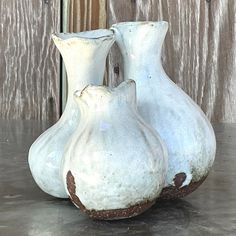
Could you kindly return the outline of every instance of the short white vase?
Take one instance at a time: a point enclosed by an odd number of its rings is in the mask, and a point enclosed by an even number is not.
[[[60,167],[65,145],[77,126],[80,119],[80,114],[76,103],[73,98],[73,94],[75,90],[82,90],[86,85],[91,84],[101,85],[103,82],[106,59],[108,52],[114,41],[114,36],[112,31],[104,29],[97,30],[78,33],[66,33],[54,34],[52,37],[63,58],[67,72],[68,78],[68,97],[66,106],[62,116],[58,122],[42,134],[39,137],[32,145],[29,151],[29,158],[28,158],[30,169],[34,179],[40,188],[45,192],[53,196],[61,198],[67,198],[68,196],[64,188],[60,173]]]
[[[73,203],[92,218],[109,220],[132,217],[141,213],[152,206],[163,188],[167,169],[167,151],[165,145],[161,142],[157,133],[149,126],[144,121],[137,113],[136,103],[135,82],[130,80],[124,82],[114,89],[109,89],[103,86],[88,86],[80,93],[78,93],[76,99],[79,105],[81,112],[80,122],[69,143],[63,159],[62,169],[64,184]]]
[[[124,22],[113,25],[111,29],[115,32],[116,40],[123,56],[124,62],[124,75],[125,79],[132,79],[136,81],[137,89],[138,110],[145,121],[155,128],[168,147],[169,164],[165,187],[162,192],[161,198],[171,198],[182,197],[190,193],[198,187],[207,176],[215,158],[216,144],[214,132],[210,123],[200,108],[187,94],[168,78],[161,64],[161,49],[168,27],[168,23],[163,21],[161,22]]]

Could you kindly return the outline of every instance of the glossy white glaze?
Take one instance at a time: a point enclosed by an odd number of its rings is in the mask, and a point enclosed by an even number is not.
[[[82,90],[86,85],[91,84],[101,85],[103,82],[106,58],[109,50],[114,41],[114,36],[111,30],[98,30],[78,33],[66,34],[62,33],[53,35],[52,37],[63,58],[66,67],[68,78],[68,98],[64,113],[57,123],[42,134],[32,145],[29,151],[29,163],[30,169],[35,180],[41,189],[47,193],[56,197],[64,198],[68,197],[61,179],[60,170],[61,161],[65,145],[77,126],[80,116],[78,107],[73,98],[73,94],[75,90]]]
[[[67,185],[66,175],[70,170],[75,180],[76,193],[83,205],[90,210],[110,210],[127,208],[131,206],[147,200],[155,200],[158,196],[164,184],[167,168],[167,151],[165,145],[161,142],[157,133],[144,122],[142,118],[138,115],[136,105],[135,82],[130,80],[124,82],[118,87],[114,89],[109,89],[103,86],[89,86],[76,96],[81,112],[81,121],[77,129],[68,145],[64,158],[64,162],[62,166],[63,178],[65,186]]]
[[[207,175],[215,157],[216,145],[214,132],[210,123],[202,111],[186,93],[170,80],[164,71],[161,62],[161,49],[168,27],[168,23],[163,21],[161,22],[134,22],[118,23],[111,28],[115,33],[116,39],[124,58],[124,67],[125,79],[132,79],[136,81],[137,89],[138,110],[146,122],[156,129],[167,146],[168,150],[169,160],[168,174],[166,180],[166,186],[174,185],[173,180],[176,174],[184,172],[187,176],[181,187],[188,185],[191,181],[196,182]]]

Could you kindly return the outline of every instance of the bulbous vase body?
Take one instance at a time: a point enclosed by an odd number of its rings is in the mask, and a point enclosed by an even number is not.
[[[103,82],[106,58],[109,50],[114,41],[114,36],[111,30],[96,30],[85,32],[68,34],[64,33],[52,35],[53,39],[63,58],[67,72],[68,82],[68,94],[67,103],[63,114],[58,122],[42,134],[32,145],[29,151],[29,155],[28,159],[31,172],[36,182],[41,189],[52,196],[63,198],[67,198],[68,196],[63,184],[60,172],[60,167],[66,142],[72,134],[80,119],[80,114],[76,103],[73,98],[74,91],[83,89],[86,85],[90,84],[101,85]]]
[[[136,81],[137,87],[137,93],[138,111],[147,123],[156,129],[167,146],[169,159],[167,176],[165,186],[160,197],[165,199],[172,198],[183,197],[197,188],[207,176],[215,158],[216,145],[214,132],[210,123],[203,112],[191,98],[173,82],[168,77],[164,71],[161,62],[161,49],[168,27],[168,22],[127,22],[113,25],[112,29],[115,33],[116,39],[122,53],[124,60],[124,75],[125,79],[132,79]]]
[[[148,126],[138,114],[136,107],[135,82],[131,80],[122,83],[119,87],[112,89],[101,86],[90,86],[83,90],[77,98],[81,112],[81,121],[72,138],[68,145],[62,166],[63,179],[69,195],[73,203],[92,218],[110,220],[131,217],[139,214],[152,206],[159,195],[164,184],[167,167],[167,152],[158,135],[155,131]]]

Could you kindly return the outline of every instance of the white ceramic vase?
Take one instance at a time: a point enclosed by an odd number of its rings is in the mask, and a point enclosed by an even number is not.
[[[67,72],[68,82],[68,94],[67,103],[63,114],[58,122],[42,134],[39,137],[32,145],[29,151],[29,157],[28,159],[31,172],[36,182],[41,189],[52,196],[63,198],[67,198],[68,196],[64,188],[60,173],[60,167],[65,145],[77,126],[80,119],[80,114],[76,103],[73,98],[73,94],[75,90],[82,90],[86,85],[91,84],[101,85],[103,82],[106,58],[109,50],[114,41],[114,36],[112,31],[104,29],[78,33],[66,33],[54,34],[52,37],[63,58]]]
[[[140,214],[154,204],[161,191],[164,184],[167,167],[167,151],[159,138],[158,134],[144,122],[137,112],[136,103],[135,82],[130,79],[114,89],[109,89],[103,86],[89,86],[75,96],[81,111],[80,122],[71,140],[65,153],[62,169],[64,184],[73,203],[92,218],[99,219],[117,219],[131,217]]]
[[[137,89],[138,110],[145,121],[155,128],[168,147],[169,164],[165,187],[162,192],[161,198],[171,198],[182,197],[188,194],[197,188],[207,176],[215,158],[216,145],[214,132],[210,123],[202,111],[198,106],[187,94],[168,78],[161,64],[161,49],[168,27],[168,23],[163,21],[161,22],[126,22],[113,25],[111,29],[115,32],[116,40],[123,56],[124,62],[124,75],[125,79],[132,79],[136,81]]]

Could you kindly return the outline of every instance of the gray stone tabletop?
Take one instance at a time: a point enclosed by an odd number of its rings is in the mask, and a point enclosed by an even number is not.
[[[143,235],[147,236],[152,235],[179,235],[183,236],[188,235],[236,235],[236,124],[221,124],[215,125],[215,130],[217,138],[217,154],[214,166],[210,174],[202,186],[195,192],[186,198],[173,201],[157,202],[155,206],[145,213],[135,218],[117,221],[95,221],[91,220],[77,209],[67,200],[62,200],[54,198],[42,192],[34,182],[30,173],[27,162],[27,156],[29,147],[39,134],[49,126],[47,122],[27,121],[8,121],[0,120],[0,200],[0,236],[10,236],[14,235],[21,236],[86,236],[131,235],[136,236]]]

